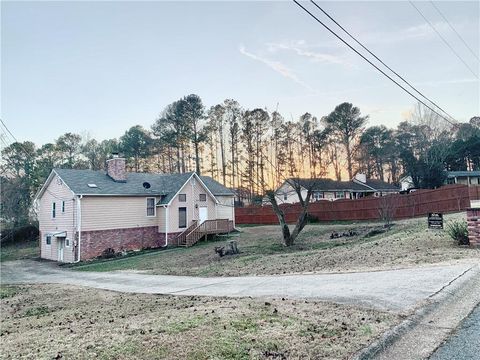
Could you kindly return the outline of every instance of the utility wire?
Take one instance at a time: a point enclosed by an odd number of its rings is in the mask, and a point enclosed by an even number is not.
[[[18,141],[12,133],[8,128],[2,119],[0,117],[0,122],[2,123],[4,127],[7,131],[12,137],[17,143]]]
[[[316,4],[314,0],[311,0],[312,3],[340,28],[352,39],[365,50],[382,64],[399,78],[405,82],[409,87],[444,113],[451,119],[454,120],[452,116],[441,107],[418,90],[409,82],[395,71],[365,46],[356,38],[340,24],[320,6]]]
[[[395,83],[399,87],[426,107],[453,126],[458,126],[456,124],[434,109],[416,96],[395,80],[376,65],[357,50],[353,47],[341,37],[332,30],[326,25],[307,9],[303,6],[296,0],[292,0],[295,3],[314,19],[352,50],[380,72],[391,81]]]
[[[464,44],[475,58],[479,61],[480,61],[480,59],[471,48],[463,38],[456,30],[447,19],[445,16],[435,4],[433,1],[429,1],[432,5],[441,16],[447,23],[451,29],[455,32],[458,37]]]
[[[409,2],[429,25],[441,39],[447,46],[456,56],[465,66],[478,80],[479,78],[477,75],[464,60],[455,50],[433,25],[423,14],[415,4],[411,1],[409,1]]]

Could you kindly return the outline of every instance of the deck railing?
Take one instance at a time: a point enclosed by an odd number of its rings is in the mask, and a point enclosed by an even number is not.
[[[188,226],[185,230],[176,237],[177,244],[180,246],[185,246],[186,244],[186,236],[194,229],[198,226],[198,221],[196,220],[192,220],[192,224]]]
[[[192,246],[197,242],[204,236],[211,234],[216,234],[227,233],[233,230],[233,221],[226,219],[218,219],[214,220],[207,220],[200,224],[194,228],[187,234],[186,234],[184,242],[180,245],[187,246]]]

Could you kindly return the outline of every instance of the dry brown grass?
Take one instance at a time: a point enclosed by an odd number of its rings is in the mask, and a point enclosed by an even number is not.
[[[308,225],[292,247],[284,247],[281,242],[278,226],[267,226],[245,227],[239,235],[231,237],[237,240],[241,255],[220,258],[213,250],[218,242],[202,242],[189,249],[176,249],[146,254],[123,259],[85,265],[74,268],[84,271],[145,270],[155,274],[187,275],[202,276],[228,276],[258,274],[276,274],[310,272],[333,272],[398,268],[453,261],[468,258],[480,258],[480,250],[458,246],[443,230],[428,230],[425,218],[400,221],[396,221],[391,230],[372,236],[365,236],[369,231],[383,227],[378,223],[336,224],[316,224]],[[354,237],[344,237],[332,240],[329,236],[333,231],[342,232],[352,229],[360,234]],[[446,215],[446,222],[462,218],[464,214]]]
[[[343,359],[360,349],[399,320],[398,316],[384,312],[322,302],[281,299],[270,300],[245,298],[230,299],[220,298],[128,294],[60,285],[36,285],[28,286],[2,287],[1,318],[1,359],[31,358],[36,359],[50,359],[61,356],[67,359],[158,359],[307,359],[314,358]]]

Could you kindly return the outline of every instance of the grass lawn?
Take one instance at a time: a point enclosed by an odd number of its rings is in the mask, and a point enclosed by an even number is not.
[[[279,226],[267,226],[243,227],[240,234],[231,235],[228,239],[236,239],[241,254],[221,258],[213,252],[215,246],[223,245],[226,241],[202,242],[190,248],[181,248],[150,252],[134,256],[105,261],[95,261],[72,266],[73,269],[84,271],[141,270],[154,274],[190,275],[199,276],[227,276],[261,274],[280,274],[284,273],[346,271],[396,268],[449,261],[480,256],[479,250],[457,246],[444,230],[428,230],[425,217],[394,222],[393,228],[386,232],[370,236],[371,231],[380,229],[382,224],[361,222],[355,223],[313,224],[306,227],[297,240],[295,245],[287,248],[281,244]],[[351,229],[357,232],[358,236],[329,239],[332,231],[343,232]],[[465,213],[446,215],[446,222],[465,218]]]
[[[310,359],[314,358],[343,359],[362,348],[400,320],[399,316],[385,312],[323,302],[282,299],[267,300],[263,299],[239,298],[233,299],[204,297],[127,294],[61,285],[24,285],[20,286],[4,286],[0,287],[1,309],[1,343],[0,358],[5,359],[32,358],[45,359],[61,358],[72,359],[207,359]]]
[[[40,250],[37,241],[30,241],[24,242],[14,244],[2,245],[0,249],[0,262],[38,257],[40,254]]]

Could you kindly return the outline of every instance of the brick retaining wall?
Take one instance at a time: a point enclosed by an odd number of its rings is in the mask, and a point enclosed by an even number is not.
[[[89,231],[83,231],[81,241],[81,260],[87,260],[102,255],[105,249],[112,248],[116,252],[136,250],[147,248],[157,248],[165,245],[165,234],[158,232],[158,226],[152,226],[148,227],[144,227],[120,229],[101,230]],[[173,241],[178,234],[174,233],[168,235],[169,245],[176,245]]]
[[[468,234],[470,246],[475,247],[480,247],[480,209],[476,208],[475,209],[469,208],[467,211],[467,218]]]

